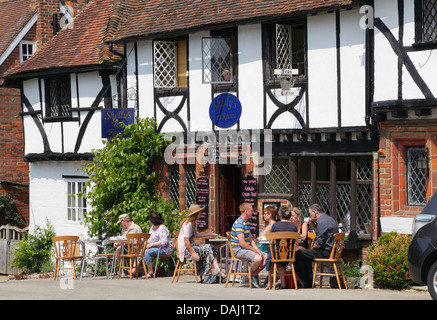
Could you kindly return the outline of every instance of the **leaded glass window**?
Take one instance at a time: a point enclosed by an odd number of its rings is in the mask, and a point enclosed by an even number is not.
[[[423,26],[422,24],[423,32],[423,41],[428,42],[437,40],[437,0],[423,0]]]
[[[63,118],[72,116],[71,109],[71,92],[70,75],[65,76],[51,77],[45,79],[45,88],[46,110],[46,117],[53,118]]]
[[[177,86],[177,46],[175,42],[161,41],[155,41],[154,44],[154,88],[173,88]]]
[[[426,169],[420,168],[418,160],[424,156],[424,147],[406,147],[407,159],[407,205],[413,205],[422,206],[426,204]]]
[[[202,49],[203,83],[228,83],[233,82],[233,68],[232,45],[231,38],[208,37],[202,39]]]
[[[192,204],[196,203],[196,176],[195,165],[186,165],[185,168],[185,182],[184,180],[185,186],[185,209],[188,210],[189,206]]]

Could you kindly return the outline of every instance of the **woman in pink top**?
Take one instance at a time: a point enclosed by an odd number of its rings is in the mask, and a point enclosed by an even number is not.
[[[160,255],[171,255],[174,250],[174,246],[172,241],[170,237],[169,231],[163,223],[164,222],[161,214],[157,212],[152,212],[149,216],[149,220],[152,226],[149,231],[150,236],[148,240],[146,245],[146,249],[143,257],[147,265],[148,273],[142,277],[145,278],[153,277],[153,257],[158,255],[158,251]],[[141,262],[141,258],[137,259]]]

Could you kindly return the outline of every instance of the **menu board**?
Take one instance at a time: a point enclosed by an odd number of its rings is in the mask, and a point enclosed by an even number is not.
[[[253,214],[250,220],[251,232],[254,237],[258,237],[259,223],[259,213],[257,210],[257,206],[258,186],[257,179],[252,176],[248,176],[243,178],[241,187],[242,197],[242,203],[248,203],[252,204],[253,208]]]
[[[208,213],[209,191],[209,183],[208,178],[203,177],[196,179],[196,203],[202,207],[206,207],[205,208],[202,212],[201,216],[197,221],[197,228],[200,229],[207,229],[208,227]]]

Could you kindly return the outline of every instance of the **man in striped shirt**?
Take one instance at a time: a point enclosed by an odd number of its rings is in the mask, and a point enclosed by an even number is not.
[[[250,230],[250,223],[249,221],[253,213],[253,208],[251,204],[247,203],[242,203],[239,208],[241,215],[233,224],[231,232],[231,244],[236,257],[249,260],[251,264],[252,283],[255,287],[259,287],[259,283],[258,276],[259,272],[263,270],[265,266],[265,259],[267,258],[267,254],[261,252],[252,237]]]

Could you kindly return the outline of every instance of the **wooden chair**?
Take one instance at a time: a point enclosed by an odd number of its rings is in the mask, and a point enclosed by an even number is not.
[[[316,234],[312,232],[308,232],[307,235],[308,241],[309,239],[308,244],[308,249],[311,249],[312,245],[313,246],[316,236]]]
[[[54,280],[59,279],[60,268],[60,264],[61,260],[69,260],[72,266],[74,279],[76,279],[76,273],[74,264],[74,260],[83,259],[83,255],[80,253],[80,249],[81,245],[78,243],[79,237],[77,236],[57,236],[52,238],[55,248],[55,263]]]
[[[184,262],[181,262],[179,258],[179,254],[178,241],[179,232],[173,232],[174,238],[174,247],[176,248],[177,256],[177,261],[175,269],[172,280],[172,284],[173,283],[176,275],[177,274],[176,282],[178,282],[179,277],[181,272],[194,271],[194,272],[196,283],[198,283],[197,274],[197,265],[195,260],[192,260],[193,266],[193,268],[183,268],[183,266],[187,264],[187,260],[188,256],[186,254],[185,257]]]
[[[337,268],[339,269],[345,287],[347,290],[347,285],[341,266],[341,261],[340,261],[344,243],[345,233],[335,233],[334,236],[334,244],[330,254],[329,258],[318,258],[314,259],[314,270],[313,274],[312,287],[314,288],[316,276],[320,276],[320,287],[322,287],[322,282],[323,276],[336,276],[337,281],[339,289],[341,289],[341,285]],[[328,262],[333,263],[334,273],[324,273],[323,270],[324,266],[324,262]],[[317,265],[320,261],[320,272],[317,273]]]
[[[300,235],[298,232],[273,232],[265,235],[270,242],[270,249],[272,258],[269,276],[269,284],[268,288],[270,289],[273,282],[273,288],[275,291],[276,277],[277,275],[282,276],[287,276],[287,274],[282,274],[278,273],[277,264],[280,263],[289,262],[291,266],[292,275],[295,289],[298,289],[297,283],[297,279],[295,270],[294,266],[295,256],[296,249]],[[271,280],[273,275],[273,281]]]
[[[147,233],[126,233],[127,243],[126,242],[127,249],[127,253],[120,255],[118,279],[120,278],[121,270],[124,269],[129,269],[130,279],[132,279],[132,270],[134,266],[136,270],[136,277],[138,280],[138,270],[142,268],[145,273],[147,269],[146,269],[144,260],[143,258],[142,263],[143,264],[139,265],[137,260],[139,257],[143,257],[147,241],[150,235]],[[124,261],[125,257],[129,259],[129,266],[124,267]]]
[[[230,255],[231,256],[229,260],[230,262],[231,260],[231,265],[229,269],[226,281],[225,288],[227,287],[231,275],[233,276],[232,285],[233,286],[237,275],[247,275],[249,278],[249,285],[251,289],[252,287],[251,270],[249,261],[248,259],[244,259],[236,258],[236,257],[231,244],[231,232],[226,232],[228,243]],[[241,263],[241,268],[244,262],[248,262],[248,272],[238,271],[239,264]]]

